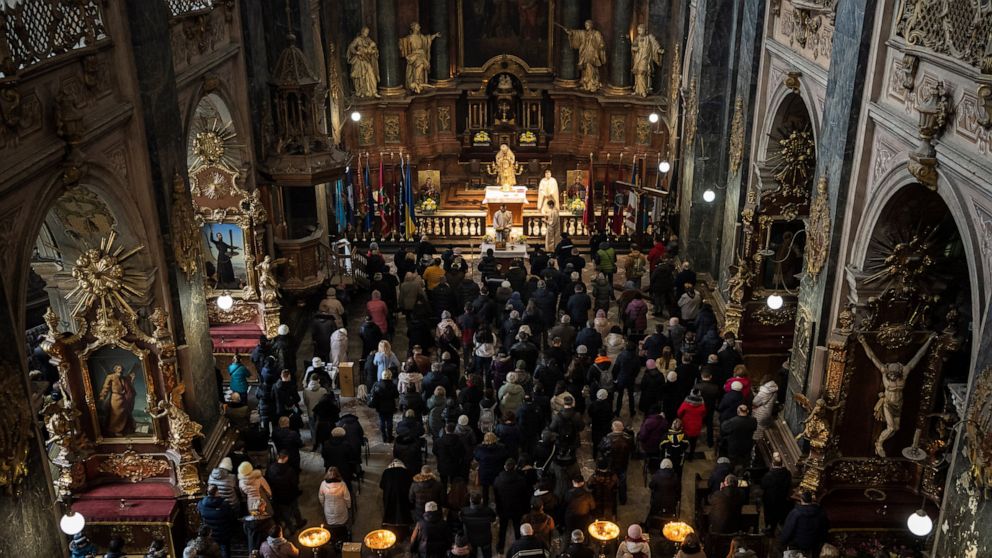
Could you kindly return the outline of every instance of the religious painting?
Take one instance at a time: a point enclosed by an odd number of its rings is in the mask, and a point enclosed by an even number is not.
[[[201,229],[201,235],[204,243],[205,267],[208,287],[217,290],[241,290],[248,284],[248,272],[244,231],[239,225],[230,223],[205,223]]]
[[[91,352],[85,360],[85,371],[88,376],[95,408],[95,418],[100,436],[105,439],[147,437],[154,437],[153,420],[148,411],[148,387],[145,371],[145,364],[140,356],[124,348],[117,346],[106,346]]]
[[[426,198],[431,198],[437,201],[440,191],[440,170],[419,170],[417,174],[417,196],[418,200],[422,200]]]
[[[566,201],[584,198],[586,190],[588,186],[588,172],[585,170],[578,169],[576,170],[570,170],[566,171],[566,180],[565,197]]]
[[[550,68],[552,57],[554,0],[468,0],[458,3],[459,30],[462,40],[460,47],[460,67],[481,70],[489,60],[505,54],[519,58],[532,68]]]
[[[68,191],[57,199],[53,207],[53,212],[61,224],[65,234],[76,241],[95,245],[99,243],[99,239],[106,237],[116,225],[116,221],[110,209],[97,194],[85,187],[78,187]]]
[[[774,290],[788,290],[793,291],[799,287],[800,278],[796,276],[802,272],[806,238],[804,231],[804,223],[800,220],[779,220],[771,222],[766,228],[767,234],[764,251],[767,255],[762,261],[761,277],[763,288]]]

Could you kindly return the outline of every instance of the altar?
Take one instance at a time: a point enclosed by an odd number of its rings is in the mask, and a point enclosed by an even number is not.
[[[525,243],[507,243],[504,249],[497,249],[495,244],[483,242],[480,246],[480,254],[486,254],[488,249],[493,249],[494,253],[494,257],[498,260],[506,260],[508,262],[515,259],[525,259],[527,256],[528,245]]]
[[[506,205],[507,210],[513,215],[513,226],[523,227],[523,206],[527,204],[527,192],[528,188],[525,186],[512,186],[509,191],[503,191],[500,186],[487,186],[485,190],[485,196],[482,202],[487,208],[487,213],[486,222],[487,226],[492,224],[494,215],[499,209],[500,205]]]

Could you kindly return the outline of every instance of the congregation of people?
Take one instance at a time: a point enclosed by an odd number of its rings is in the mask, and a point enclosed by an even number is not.
[[[440,251],[427,239],[392,255],[392,266],[373,242],[366,257],[369,291],[351,293],[347,304],[330,288],[311,321],[312,353],[300,371],[288,328],[231,364],[229,386],[222,395],[226,417],[241,431],[233,449],[211,473],[207,495],[197,504],[203,526],[184,556],[228,557],[238,539],[264,558],[299,556],[293,535],[306,525],[325,524],[336,544],[364,536],[352,531],[360,491],[373,491],[382,502],[381,525],[397,534],[402,548],[423,558],[593,556],[599,551],[586,530],[597,519],[618,521],[634,490],[648,490],[648,503],[614,543],[617,558],[650,558],[652,537],[666,521],[685,518],[683,495],[688,462],[712,460],[704,501],[706,523],[680,545],[679,558],[715,556],[704,547],[705,533],[731,536],[748,531],[743,507],[756,503],[763,513],[763,535],[777,538],[779,547],[810,558],[819,554],[826,538],[827,516],[809,493],[796,493],[792,476],[776,453],[757,479],[755,443],[773,423],[784,400],[786,370],[772,377],[752,378],[733,332],[721,333],[714,310],[703,298],[690,263],[677,260],[677,242],[659,238],[646,254],[634,246],[621,257],[605,237],[595,239],[585,255],[565,234],[552,253],[538,246],[528,260],[498,261],[491,252],[469,261],[455,247]],[[359,376],[358,398],[378,416],[377,424],[364,424],[355,413],[344,413],[338,385],[338,363],[355,361]],[[376,484],[366,480],[362,457],[376,437],[391,447],[391,460]],[[300,486],[301,454],[312,453],[326,472],[319,486]],[[299,501],[304,490],[317,492],[323,516],[303,518]],[[261,374],[253,386],[244,360],[249,357]],[[756,555],[735,539],[731,556]],[[349,331],[349,313],[361,312],[359,331]],[[349,336],[360,337],[361,354],[349,354]]]

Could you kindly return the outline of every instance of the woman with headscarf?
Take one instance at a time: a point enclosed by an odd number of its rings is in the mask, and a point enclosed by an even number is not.
[[[642,528],[636,523],[629,526],[626,537],[620,544],[615,558],[650,558],[651,554],[649,543],[643,536]]]
[[[371,296],[371,300],[367,303],[366,308],[368,314],[379,328],[383,335],[388,335],[389,331],[389,313],[387,305],[381,298],[381,293],[377,290],[373,290]]]

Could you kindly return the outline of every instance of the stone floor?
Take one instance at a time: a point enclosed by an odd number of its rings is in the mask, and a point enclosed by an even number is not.
[[[391,444],[382,443],[375,413],[364,404],[352,398],[344,398],[342,412],[350,412],[359,416],[370,442],[370,455],[361,492],[354,495],[359,503],[353,527],[353,540],[360,541],[365,534],[380,527],[382,512],[381,492],[378,487],[381,474],[391,460]],[[322,513],[317,498],[318,489],[323,476],[322,460],[319,454],[304,452],[302,460],[303,471],[300,483],[303,494],[300,500],[302,513],[311,526],[322,522]],[[633,461],[628,476],[628,503],[620,508],[619,523],[624,532],[631,523],[643,521],[649,505],[649,493],[645,485],[640,461]],[[685,465],[681,517],[690,522],[694,512],[692,485],[696,472],[707,477],[715,461],[714,453],[702,444],[706,459],[698,459]],[[587,477],[594,469],[590,447],[588,428],[584,435],[579,455],[583,472]],[[349,311],[350,321],[349,332],[357,332],[364,315],[364,299],[353,301]],[[394,351],[399,355],[406,355],[407,347],[404,320],[400,318],[393,344]],[[301,370],[305,369],[312,352],[310,340],[308,336],[302,342],[298,352]],[[360,354],[361,342],[355,333],[350,336],[350,355]],[[636,416],[631,427],[636,431],[640,427],[641,417]],[[627,423],[631,420],[625,411],[621,418]],[[611,310],[610,317],[616,319],[616,307]],[[649,324],[650,332],[656,319],[652,317]],[[309,434],[304,431],[305,443]],[[433,456],[428,463],[434,464]]]

